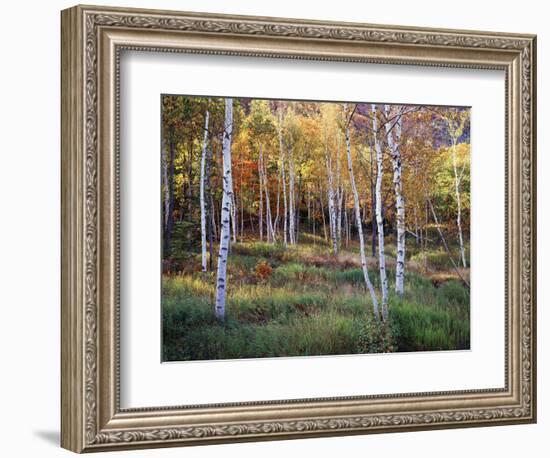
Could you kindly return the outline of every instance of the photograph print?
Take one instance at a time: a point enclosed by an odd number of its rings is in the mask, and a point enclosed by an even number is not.
[[[381,102],[332,102],[262,99],[163,94],[161,98],[161,134],[162,332],[162,362],[430,351],[470,350],[470,107],[393,104]]]

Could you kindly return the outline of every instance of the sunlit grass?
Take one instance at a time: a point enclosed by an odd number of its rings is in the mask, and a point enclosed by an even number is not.
[[[163,323],[163,360],[188,360],[345,354],[386,351],[448,350],[469,348],[469,292],[460,282],[452,280],[437,284],[421,272],[409,269],[406,273],[405,292],[403,299],[393,295],[393,266],[388,268],[390,283],[390,322],[382,327],[374,321],[370,296],[366,290],[355,250],[345,250],[337,256],[332,255],[327,243],[311,243],[292,246],[254,242],[239,243],[232,246],[228,264],[228,286],[225,324],[218,323],[214,317],[215,272],[202,273],[194,267],[179,275],[162,277]],[[273,269],[267,278],[258,278],[255,269],[259,262],[266,263]],[[376,289],[380,287],[379,273],[375,264],[370,266],[370,275]]]

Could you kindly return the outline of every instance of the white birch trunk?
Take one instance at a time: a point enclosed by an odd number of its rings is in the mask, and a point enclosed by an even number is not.
[[[283,241],[286,248],[288,241],[287,237],[288,229],[288,207],[286,185],[285,163],[285,159],[283,143],[282,128],[282,111],[279,111],[279,130],[278,128],[279,146],[280,159],[281,175],[282,181],[284,214],[283,223]]]
[[[349,127],[349,123],[346,127],[346,145],[347,153],[348,171],[354,199],[354,206],[360,246],[360,258],[365,284],[370,294],[374,313],[376,319],[379,319],[378,301],[372,283],[371,283],[368,271],[367,259],[365,253],[364,240],[362,227],[360,207],[359,202],[359,198],[355,181],[351,153],[351,145]],[[347,114],[347,104],[344,109]]]
[[[263,241],[263,191],[262,193],[263,187],[263,169],[261,165],[262,148],[260,144],[258,165],[259,187],[259,195],[260,199],[258,220],[259,226],[259,233],[260,241]]]
[[[332,168],[332,162],[328,147],[328,139],[325,133],[325,158],[328,184],[327,189],[328,206],[329,214],[329,225],[331,238],[332,242],[333,252],[336,256],[338,252],[338,244],[336,226],[336,215],[334,189],[334,180]]]
[[[232,176],[231,149],[233,122],[233,99],[228,97],[225,101],[225,117],[223,141],[223,192],[221,214],[220,242],[219,249],[217,273],[217,281],[215,311],[215,315],[218,320],[224,321],[225,317],[226,290],[227,286],[227,262],[230,238],[230,215],[232,200]]]
[[[270,199],[267,176],[267,170],[262,151],[261,156],[261,163],[264,187],[265,194],[266,208],[266,223],[267,237],[269,242],[274,243],[275,241],[275,237],[273,224],[271,212]]]
[[[292,153],[291,148],[288,151],[289,175],[289,190],[288,194],[289,202],[288,216],[289,224],[289,243],[294,246],[295,242],[295,180],[294,167]]]
[[[373,130],[374,141],[376,152],[377,176],[375,189],[376,201],[376,217],[378,238],[379,256],[379,262],[380,280],[382,292],[382,317],[383,321],[387,321],[388,312],[387,308],[388,298],[388,284],[385,263],[384,233],[382,213],[382,191],[383,169],[383,161],[382,148],[379,140],[377,134],[378,129],[376,104],[372,104]]]
[[[208,134],[209,112],[210,111],[206,110],[205,118],[204,133],[201,157],[200,182],[200,200],[201,222],[201,235],[202,271],[207,272],[207,259],[206,240],[207,236],[206,231],[206,215],[205,192],[205,178],[206,160],[207,150]]]
[[[285,248],[288,242],[288,201],[287,196],[286,179],[285,168],[284,157],[281,157],[282,177],[283,201],[284,218],[283,219],[283,237]]]
[[[237,230],[238,226],[237,215],[237,200],[234,189],[232,192],[231,213],[232,234],[233,236],[233,243],[237,243]]]
[[[342,214],[343,192],[343,187],[341,183],[341,151],[340,149],[341,137],[339,132],[338,137],[337,157],[336,176],[336,229],[337,241],[338,247],[340,247],[342,238]]]
[[[324,240],[328,242],[328,239],[326,227],[326,223],[325,212],[323,202],[323,192],[321,184],[319,184],[319,189],[320,203],[321,213],[323,225]]]
[[[456,143],[456,139],[453,138],[452,153],[453,164],[453,168],[455,180],[455,192],[457,204],[457,222],[460,253],[461,262],[464,268],[467,267],[463,237],[461,217],[461,206],[460,183],[460,179],[458,173],[457,162]]]
[[[280,199],[281,177],[281,168],[279,168],[278,181],[277,187],[276,208],[276,214],[273,226],[275,237],[279,236],[278,235],[279,224],[280,218]]]
[[[163,171],[164,191],[164,231],[168,223],[169,212],[170,200],[170,195],[168,179],[168,151],[166,150],[166,146],[163,141],[162,164]]]
[[[400,142],[402,126],[402,116],[399,114],[393,126],[388,122],[385,123],[387,139],[393,168],[393,183],[396,199],[397,240],[396,269],[396,279],[395,290],[398,295],[402,296],[404,292],[405,258],[406,239],[405,218],[405,206],[402,188],[402,167],[400,147]],[[386,119],[390,118],[390,106],[385,104],[385,111]]]

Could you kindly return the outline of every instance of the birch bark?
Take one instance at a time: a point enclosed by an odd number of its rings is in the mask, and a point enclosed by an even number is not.
[[[372,104],[372,115],[374,143],[376,151],[377,175],[375,191],[376,197],[376,214],[379,256],[379,262],[380,280],[382,292],[382,303],[381,308],[383,322],[387,320],[388,312],[387,308],[388,298],[388,284],[385,263],[384,233],[382,213],[382,191],[383,169],[383,159],[382,148],[378,136],[378,132],[377,111],[376,104]]]
[[[295,179],[293,157],[292,150],[290,147],[288,150],[289,178],[289,193],[288,191],[289,204],[288,215],[289,225],[288,229],[289,233],[289,242],[291,245],[295,245]]]
[[[164,225],[163,230],[166,231],[169,213],[169,204],[170,196],[169,192],[168,173],[168,153],[166,149],[166,142],[163,142],[162,161],[163,176],[164,190]]]
[[[201,158],[200,181],[200,201],[201,223],[201,242],[202,264],[202,271],[207,272],[207,257],[206,240],[207,236],[206,231],[206,215],[205,192],[205,175],[207,150],[208,134],[209,112],[210,111],[206,110],[205,119],[203,143],[202,147]]]
[[[283,117],[282,112],[283,111],[279,110],[279,124],[278,129],[279,145],[281,176],[282,181],[284,214],[283,223],[283,240],[285,247],[288,242],[287,236],[288,229],[288,209],[286,181],[285,166],[285,158],[283,140]]]
[[[361,215],[359,202],[359,198],[355,181],[351,153],[351,144],[349,126],[349,121],[348,121],[345,132],[347,156],[348,169],[354,200],[354,205],[360,248],[360,258],[365,284],[370,294],[375,317],[379,319],[378,301],[372,284],[369,277],[367,261],[365,253],[363,230],[362,229]],[[344,112],[347,113],[347,104],[344,107]]]
[[[259,195],[260,199],[259,206],[259,212],[258,216],[259,230],[260,241],[263,241],[263,169],[261,165],[262,159],[262,147],[260,144],[259,149],[258,171],[259,181]]]
[[[402,115],[399,113],[393,125],[386,121],[385,125],[387,138],[393,169],[393,183],[396,199],[397,244],[396,265],[396,279],[395,290],[398,295],[402,297],[404,290],[405,260],[406,237],[405,226],[405,207],[402,189],[402,165],[400,147],[400,142],[402,127]],[[384,110],[387,121],[390,117],[390,106],[386,104]]]
[[[275,243],[275,237],[272,217],[271,213],[270,198],[268,186],[267,174],[267,170],[262,151],[261,156],[261,163],[263,179],[264,188],[266,205],[266,224],[267,236],[268,242]]]
[[[461,216],[462,211],[461,208],[461,201],[460,184],[461,180],[458,173],[457,160],[457,154],[456,150],[457,140],[453,136],[452,152],[453,168],[455,180],[455,192],[457,204],[457,222],[459,243],[461,262],[464,268],[467,267],[463,237],[462,225]]]
[[[230,214],[232,202],[232,176],[231,149],[233,122],[233,102],[232,98],[225,98],[225,117],[223,141],[223,192],[221,214],[220,242],[218,260],[215,311],[216,318],[221,321],[225,321],[225,313],[227,280],[227,262],[230,237]]]
[[[325,163],[327,174],[327,192],[329,216],[329,224],[331,239],[332,240],[333,254],[338,254],[338,245],[336,225],[336,218],[334,188],[334,179],[332,167],[332,160],[328,146],[328,134],[325,130]]]
[[[176,145],[175,147],[173,127],[169,132],[169,154],[168,175],[168,205],[167,220],[164,241],[164,250],[166,254],[169,251],[173,228],[174,220],[173,222],[174,206],[174,193],[175,151]]]

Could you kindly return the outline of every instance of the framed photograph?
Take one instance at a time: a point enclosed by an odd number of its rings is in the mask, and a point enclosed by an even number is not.
[[[536,422],[536,144],[536,36],[527,35],[85,6],[62,11],[62,447],[81,452]]]

